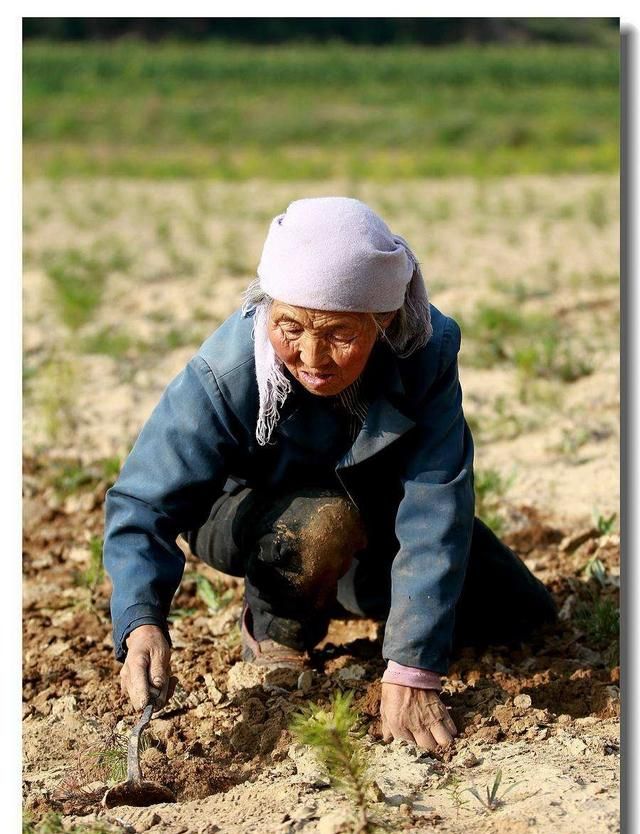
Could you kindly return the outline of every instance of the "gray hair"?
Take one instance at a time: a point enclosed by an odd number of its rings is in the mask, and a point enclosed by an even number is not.
[[[412,301],[407,291],[403,305],[396,313],[392,321],[386,329],[381,324],[391,311],[384,313],[372,313],[378,333],[379,338],[384,339],[396,355],[402,358],[407,357],[427,343],[431,334],[430,330],[425,330],[424,320],[417,308]],[[250,311],[259,308],[268,309],[274,300],[260,287],[260,280],[256,277],[251,282],[243,294],[242,312],[246,315]]]

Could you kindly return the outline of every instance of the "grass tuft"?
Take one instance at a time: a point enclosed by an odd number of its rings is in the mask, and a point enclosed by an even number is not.
[[[92,318],[101,301],[108,276],[114,272],[126,272],[132,264],[132,258],[126,251],[120,241],[113,239],[97,241],[89,250],[74,248],[46,252],[43,257],[43,265],[55,291],[57,301],[63,321],[72,330],[76,330]]]

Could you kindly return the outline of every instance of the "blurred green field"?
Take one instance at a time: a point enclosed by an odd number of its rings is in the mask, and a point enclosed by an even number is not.
[[[24,174],[26,178],[109,175],[133,177],[209,177],[221,179],[322,179],[330,177],[368,178],[382,181],[397,177],[466,175],[485,176],[519,173],[608,172],[618,170],[619,88],[618,49],[538,46],[427,48],[406,47],[300,46],[258,47],[214,42],[206,44],[150,44],[125,41],[97,44],[25,43],[23,57]]]

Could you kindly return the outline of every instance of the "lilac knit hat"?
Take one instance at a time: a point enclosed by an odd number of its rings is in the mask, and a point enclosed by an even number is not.
[[[428,297],[418,261],[404,239],[392,233],[382,219],[366,204],[356,199],[344,197],[322,197],[296,200],[289,205],[286,211],[273,219],[264,245],[257,273],[261,289],[272,298],[295,306],[334,311],[382,313],[397,310],[408,304],[418,316],[428,337],[431,332]],[[267,334],[267,310],[259,305],[255,311],[254,329],[256,372],[260,397],[260,406],[256,435],[259,443],[266,444],[279,417],[279,410],[291,388],[280,361],[273,350]]]

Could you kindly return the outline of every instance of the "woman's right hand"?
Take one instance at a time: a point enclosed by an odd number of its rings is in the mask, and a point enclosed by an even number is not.
[[[136,711],[142,710],[150,701],[150,686],[160,690],[160,694],[156,700],[156,708],[162,707],[173,693],[176,681],[171,675],[171,649],[161,629],[157,626],[148,624],[137,627],[125,638],[128,652],[120,674],[122,692],[128,695]]]

